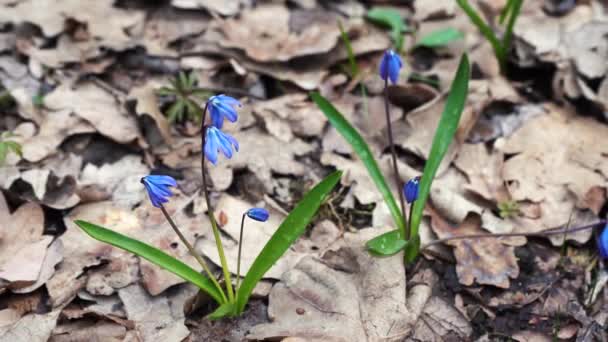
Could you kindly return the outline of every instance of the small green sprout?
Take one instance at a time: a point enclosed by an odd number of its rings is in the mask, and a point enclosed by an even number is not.
[[[512,200],[508,200],[500,203],[498,203],[499,214],[501,218],[505,219],[514,217],[519,214],[519,206],[518,202]]]
[[[519,14],[524,0],[508,0],[506,5],[501,14],[499,20],[500,24],[504,24],[506,20],[506,26],[502,39],[499,39],[492,29],[490,25],[484,21],[476,10],[469,4],[468,0],[458,0],[456,1],[461,8],[486,39],[490,42],[503,73],[506,71],[506,64],[509,51],[510,51],[513,33],[513,29],[517,18]]]
[[[20,144],[14,141],[8,139],[14,135],[9,132],[3,132],[0,136],[0,166],[3,165],[9,152],[13,151],[12,152],[22,157],[22,148]]]
[[[391,28],[391,37],[395,46],[396,52],[401,52],[403,47],[403,34],[408,31],[407,27],[404,21],[399,12],[393,9],[380,7],[375,7],[367,12],[367,18],[371,21],[380,25],[387,26]]]
[[[191,72],[189,73],[182,71],[175,78],[170,81],[171,87],[164,87],[158,90],[158,94],[162,96],[175,96],[175,102],[169,108],[166,113],[168,119],[171,123],[184,121],[186,119],[199,123],[202,117],[202,111],[199,105],[195,102],[197,98],[203,102],[212,94],[208,91],[197,87],[197,82],[196,75]]]

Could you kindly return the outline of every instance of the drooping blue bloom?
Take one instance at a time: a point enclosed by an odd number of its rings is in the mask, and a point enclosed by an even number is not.
[[[387,50],[384,54],[381,61],[379,69],[379,73],[381,78],[386,81],[388,78],[393,84],[397,83],[398,78],[400,70],[402,66],[402,62],[400,56],[392,50]]]
[[[204,150],[205,155],[215,166],[218,158],[218,151],[221,151],[227,158],[231,158],[233,154],[233,146],[235,151],[239,151],[239,146],[238,142],[235,138],[228,134],[224,133],[220,130],[214,126],[211,126],[206,129],[206,134]]]
[[[212,125],[220,129],[222,128],[224,118],[228,119],[231,122],[235,122],[238,118],[238,114],[234,106],[241,106],[240,102],[232,97],[221,94],[220,95],[216,95],[209,98],[208,103],[209,112],[211,117]]]
[[[267,221],[269,217],[269,213],[266,209],[262,208],[252,208],[247,211],[246,215],[250,218],[257,221],[263,222]]]
[[[608,224],[607,224],[599,235],[597,239],[598,249],[599,249],[600,257],[603,259],[608,259]]]
[[[415,177],[411,179],[404,185],[403,190],[404,195],[407,202],[410,203],[414,202],[418,197],[419,193],[419,183],[420,177]]]
[[[169,176],[165,175],[149,175],[142,178],[141,182],[145,187],[147,191],[148,195],[153,206],[159,208],[164,203],[168,202],[169,197],[173,195],[169,188],[178,186],[175,179]]]

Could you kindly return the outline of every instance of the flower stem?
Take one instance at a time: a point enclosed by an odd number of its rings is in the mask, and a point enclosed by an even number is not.
[[[402,214],[404,221],[403,231],[402,233],[405,240],[409,240],[410,229],[406,227],[408,227],[407,218],[405,214],[404,196],[401,188],[402,186],[398,169],[397,160],[397,156],[394,143],[392,129],[392,125],[390,117],[389,101],[388,96],[388,76],[385,81],[384,92],[384,98],[386,118],[387,124],[389,143],[392,157],[393,171],[395,178],[395,182],[397,186]]]
[[[220,233],[217,224],[212,206],[211,206],[209,194],[207,188],[205,165],[205,156],[204,152],[205,140],[205,122],[208,103],[206,103],[203,111],[201,125],[201,164],[202,184],[202,188],[206,202],[208,215],[211,223],[213,233],[225,280],[229,300],[232,304],[235,301],[231,277],[226,260]]]
[[[242,246],[243,236],[244,224],[246,217],[246,213],[244,213],[242,217],[239,239],[238,251],[237,262],[237,275],[235,288],[237,292],[238,290],[240,279],[240,274],[241,256]]]
[[[185,237],[181,232],[167,211],[165,207],[161,204],[160,208],[166,219],[174,231],[178,236],[189,252],[197,261],[203,268],[213,283],[218,289],[222,297],[224,302],[226,302],[226,297],[222,288],[215,277],[210,270],[207,264],[201,256],[194,250],[193,246],[189,243]]]
[[[575,232],[593,228],[599,225],[606,224],[607,220],[601,220],[601,221],[583,226],[574,228],[567,227],[562,229],[550,229],[542,232],[532,233],[513,233],[491,234],[474,234],[470,235],[454,236],[441,239],[434,240],[422,245],[420,249],[421,251],[433,245],[455,240],[470,239],[491,238],[514,237],[543,237],[562,234],[567,233],[573,233]]]

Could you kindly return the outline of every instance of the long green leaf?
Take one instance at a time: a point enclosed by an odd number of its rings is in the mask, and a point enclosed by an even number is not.
[[[451,28],[447,28],[434,31],[428,34],[423,37],[417,42],[416,46],[423,46],[431,48],[439,47],[447,45],[452,42],[464,38],[464,33],[454,28],[449,27]]]
[[[224,303],[220,293],[209,278],[201,274],[184,263],[172,257],[160,250],[144,243],[103,227],[81,220],[76,220],[75,223],[89,235],[95,239],[109,244],[137,255],[168,271],[173,273],[183,279],[194,284],[207,293],[220,304]]]
[[[507,55],[510,49],[513,33],[513,29],[516,21],[519,15],[523,2],[523,0],[509,0],[507,6],[510,7],[509,13],[509,17],[502,42],[503,64],[507,63],[506,62]]]
[[[361,135],[357,131],[330,102],[318,93],[314,92],[310,96],[327,117],[332,125],[337,129],[352,147],[364,164],[370,176],[383,197],[399,230],[403,231],[405,224],[404,219],[383,174],[381,172],[367,144]]]
[[[367,12],[367,18],[372,21],[379,24],[387,26],[391,28],[391,35],[397,52],[401,51],[403,44],[403,34],[406,29],[403,19],[398,11],[389,8],[375,7]]]
[[[419,197],[414,203],[412,214],[410,219],[411,235],[412,239],[418,236],[418,231],[425,205],[429,195],[432,182],[441,163],[454,137],[466,102],[470,72],[468,57],[465,53],[461,58],[457,72],[451,86],[441,118],[437,127],[431,148],[420,182],[419,189]],[[406,249],[410,246],[416,249],[414,254],[406,252],[407,255],[417,255],[417,247],[419,244],[406,245]]]
[[[236,307],[237,313],[241,313],[244,309],[253,290],[256,284],[261,280],[263,276],[279,259],[304,231],[306,227],[317,211],[320,206],[328,195],[340,180],[342,173],[341,171],[336,171],[328,176],[307,193],[303,198],[285,219],[261,251],[250,268],[237,292]]]
[[[491,27],[487,25],[474,8],[469,4],[468,0],[456,0],[457,3],[466,14],[473,23],[479,30],[482,34],[490,43],[494,51],[495,55],[499,62],[502,69],[504,66],[504,55],[502,42],[497,38],[493,31]]]

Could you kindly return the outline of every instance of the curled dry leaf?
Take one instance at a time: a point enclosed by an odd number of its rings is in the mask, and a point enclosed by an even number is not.
[[[0,279],[8,282],[1,287],[22,288],[32,285],[39,279],[47,252],[47,248],[53,238],[47,235],[43,235],[44,229],[44,214],[41,207],[34,203],[27,203],[19,207],[12,215],[3,196],[0,192],[0,221],[4,223],[0,227]]]
[[[463,239],[450,241],[446,243],[455,247],[454,253],[457,262],[456,270],[460,283],[469,286],[474,283],[492,285],[503,288],[509,288],[510,278],[516,278],[519,274],[519,268],[514,252],[514,247],[503,244],[500,239],[487,238],[485,239]],[[453,227],[440,216],[431,208],[431,226],[440,239],[455,236],[486,233],[481,228],[481,218],[476,214],[469,214],[458,227]]]
[[[378,234],[377,230],[367,229],[355,234],[345,233],[344,238],[330,248],[334,251],[319,261],[311,257],[304,258],[292,269],[283,275],[282,280],[273,287],[269,299],[269,315],[272,322],[254,327],[247,338],[260,340],[286,337],[328,341],[373,341],[395,335],[402,338],[408,334],[429,297],[431,284],[421,284],[411,289],[411,303],[406,304],[404,300],[405,290],[405,276],[401,258],[388,258],[380,259],[369,255],[364,245],[368,239]]]

